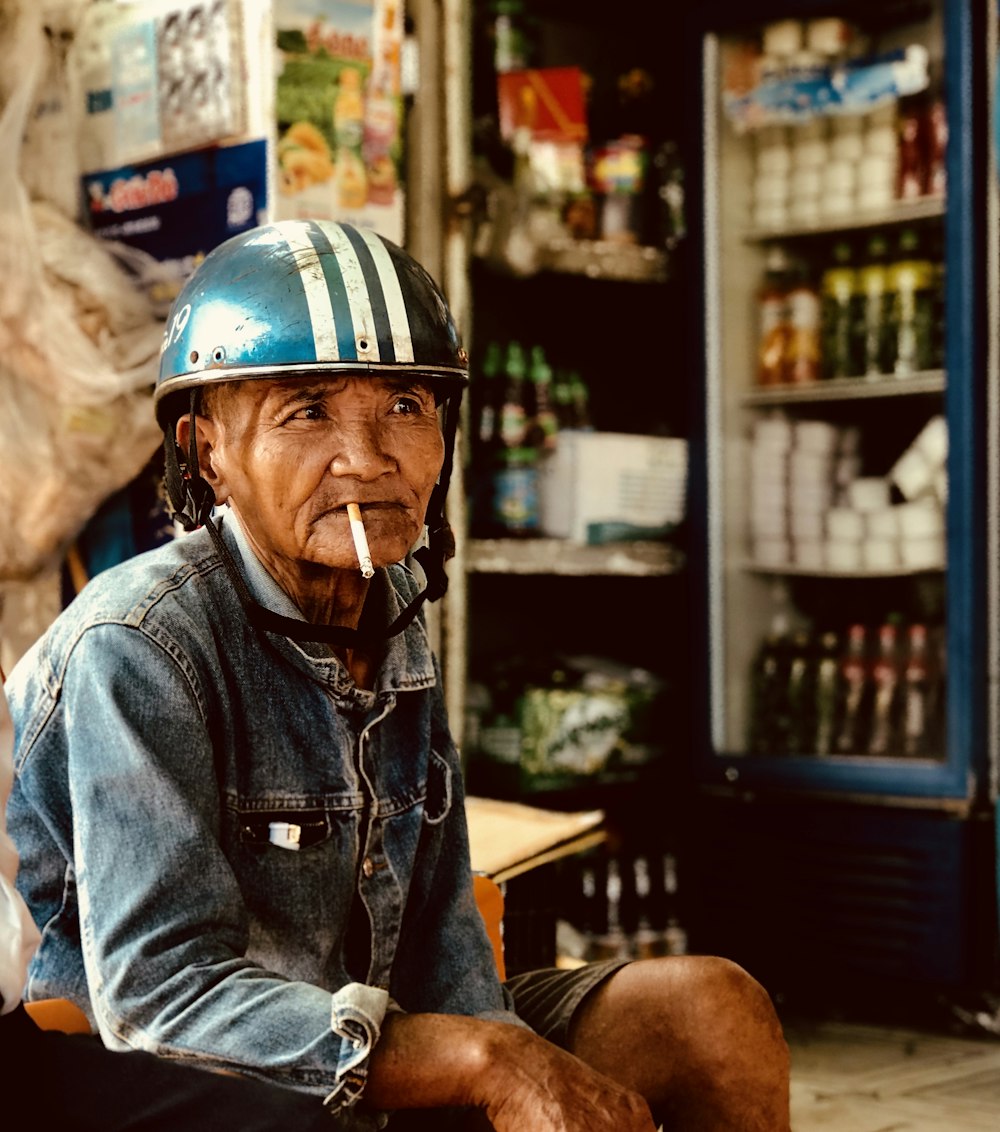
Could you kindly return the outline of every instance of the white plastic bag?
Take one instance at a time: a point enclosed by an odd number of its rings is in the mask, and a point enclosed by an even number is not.
[[[17,69],[6,73],[0,91],[0,149],[9,159],[0,163],[0,401],[0,581],[29,578],[55,563],[103,500],[133,479],[149,460],[159,440],[151,399],[163,326],[111,251],[48,203],[30,202],[19,175],[17,156],[45,60],[39,13],[33,6],[0,0],[0,22],[17,33]]]

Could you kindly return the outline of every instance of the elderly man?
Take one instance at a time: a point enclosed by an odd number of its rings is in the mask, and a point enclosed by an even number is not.
[[[788,1127],[787,1052],[767,995],[742,970],[720,959],[688,957],[525,974],[502,987],[473,897],[459,761],[449,731],[419,605],[443,592],[448,533],[443,514],[466,358],[438,287],[406,253],[373,233],[330,222],[296,221],[267,226],[226,242],[207,258],[177,299],[166,330],[156,404],[166,434],[167,482],[174,509],[191,534],[96,577],[14,672],[9,683],[19,745],[11,821],[23,853],[22,888],[44,933],[29,979],[28,995],[70,997],[88,1011],[105,1042],[258,1077],[313,1094],[345,1125],[415,1126],[428,1108],[431,1129],[450,1121],[508,1132],[650,1132],[660,1120],[678,1128],[778,1132]]]

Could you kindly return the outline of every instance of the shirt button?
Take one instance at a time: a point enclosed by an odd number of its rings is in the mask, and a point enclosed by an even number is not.
[[[363,862],[362,867],[362,872],[366,878],[371,878],[375,870],[375,867],[371,857],[366,857]]]

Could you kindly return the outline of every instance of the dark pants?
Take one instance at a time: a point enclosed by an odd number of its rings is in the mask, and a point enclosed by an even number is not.
[[[0,1063],[5,1094],[10,1091],[8,1112],[27,1112],[29,1127],[41,1130],[58,1129],[62,1132],[237,1132],[331,1132],[338,1127],[319,1099],[274,1085],[193,1068],[143,1052],[115,1052],[105,1049],[98,1037],[39,1030],[22,1006],[0,1018]]]

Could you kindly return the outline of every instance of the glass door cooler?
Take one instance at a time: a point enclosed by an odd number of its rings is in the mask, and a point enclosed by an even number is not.
[[[952,1],[867,4],[708,5],[692,22],[692,56],[700,60],[697,134],[701,142],[691,184],[702,241],[701,349],[705,378],[693,440],[692,485],[704,658],[689,856],[692,943],[742,960],[778,989],[815,986],[818,969],[829,993],[928,987],[973,996],[989,983],[996,959],[993,816],[995,745],[989,701],[994,637],[989,467],[994,445],[988,424],[995,365],[988,326],[996,314],[988,224],[991,148],[989,85],[994,28],[979,4]]]

